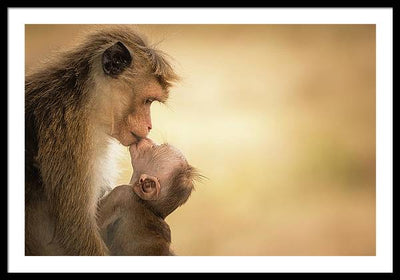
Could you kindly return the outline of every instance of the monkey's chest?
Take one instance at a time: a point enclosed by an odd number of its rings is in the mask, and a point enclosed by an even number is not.
[[[96,160],[97,164],[95,166],[95,180],[94,184],[96,187],[97,196],[101,197],[105,194],[110,191],[117,186],[117,183],[121,173],[121,168],[119,163],[125,149],[126,153],[126,147],[120,145],[117,141],[111,138],[107,140],[107,145],[102,154],[98,156]]]

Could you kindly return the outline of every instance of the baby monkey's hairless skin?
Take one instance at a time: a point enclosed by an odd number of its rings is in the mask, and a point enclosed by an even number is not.
[[[129,185],[118,186],[99,202],[99,211],[98,224],[103,238],[112,255],[175,255],[170,248],[171,239],[169,226],[164,219],[178,207],[187,201],[194,187],[194,182],[199,176],[195,168],[190,165],[179,150],[168,144],[157,145],[151,140],[146,138],[135,144],[130,146],[131,160],[134,171]]]

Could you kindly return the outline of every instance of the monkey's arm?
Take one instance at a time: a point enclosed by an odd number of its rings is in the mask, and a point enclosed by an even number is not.
[[[98,212],[97,223],[101,231],[107,228],[111,224],[113,223],[122,215],[121,208],[123,204],[127,204],[131,198],[132,186],[128,185],[122,185],[118,186],[100,200],[98,204]],[[130,202],[134,203],[133,200]]]
[[[116,187],[99,201],[97,221],[101,236],[108,247],[111,255],[137,255],[137,238],[135,230],[136,226],[134,219],[135,214],[141,215],[139,213],[135,213],[134,200],[133,193],[131,185],[122,185]]]
[[[150,256],[175,255],[170,248],[170,231],[169,227],[164,220],[157,217],[149,209],[139,202],[140,199],[134,194],[132,185],[123,185],[115,188],[106,196],[99,201],[98,210],[98,225],[103,238],[110,250],[110,255],[129,256],[133,256],[146,255]]]
[[[100,256],[109,254],[108,249],[101,237],[96,222],[96,202],[91,200],[90,193],[81,191],[85,187],[78,184],[61,184],[62,186],[50,193],[50,204],[55,220],[55,227],[54,236],[64,250],[64,255],[91,255]]]
[[[85,162],[85,158],[79,160],[75,158],[76,154],[82,155],[84,147],[75,148],[75,154],[71,146],[64,143],[60,144],[59,139],[52,141],[43,141],[41,145],[43,148],[39,151],[38,158],[41,168],[41,173],[44,186],[51,213],[54,218],[55,225],[54,238],[60,245],[63,249],[63,255],[108,255],[108,250],[100,235],[96,222],[96,211],[97,201],[96,192],[90,172],[90,166]],[[54,157],[54,151],[58,151],[61,155],[58,157]],[[64,149],[57,148],[57,144]],[[57,158],[63,158],[62,162]]]

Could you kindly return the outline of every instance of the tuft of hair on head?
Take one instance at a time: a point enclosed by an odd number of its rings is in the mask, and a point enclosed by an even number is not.
[[[194,183],[199,177],[200,179],[200,174],[196,168],[188,164],[187,164],[185,168],[181,168],[175,175],[174,177],[174,181],[179,187],[179,185],[183,187],[190,187],[192,191],[194,188]]]
[[[116,25],[98,25],[86,30],[84,38],[89,42],[97,42],[99,45],[108,46],[119,41],[123,43],[128,43],[129,46],[131,43],[138,52],[133,55],[135,56],[139,55],[148,61],[151,68],[151,71],[163,88],[167,89],[175,83],[180,81],[179,75],[175,72],[174,67],[170,64],[171,57],[161,50],[157,49],[155,45],[150,43],[146,35],[140,31],[138,27],[133,25],[114,24]]]
[[[197,169],[191,165],[187,164],[185,167],[179,168],[173,176],[171,182],[170,186],[168,190],[168,194],[160,205],[163,210],[165,217],[171,213],[177,208],[184,204],[189,198],[193,190],[195,190],[195,182],[200,181],[205,177],[201,175]]]
[[[202,181],[205,177],[201,175],[198,169],[188,164],[186,164],[188,165],[184,168],[178,171],[174,178],[173,182],[175,183],[176,187],[183,189],[186,189],[186,191],[191,193],[195,188],[196,183]],[[189,194],[183,203],[187,200],[190,195],[191,194]]]
[[[170,63],[168,57],[171,61],[171,57],[169,55],[153,46],[145,45],[147,46],[139,46],[148,56],[153,73],[157,77],[158,81],[163,88],[169,88],[175,83],[180,81],[180,77],[176,73]]]

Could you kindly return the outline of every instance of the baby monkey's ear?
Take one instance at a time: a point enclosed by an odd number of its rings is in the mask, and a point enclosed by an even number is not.
[[[141,198],[144,200],[154,200],[158,199],[160,192],[160,185],[159,181],[156,177],[145,174],[142,174],[139,179],[135,184],[134,182],[133,188],[134,192]]]

